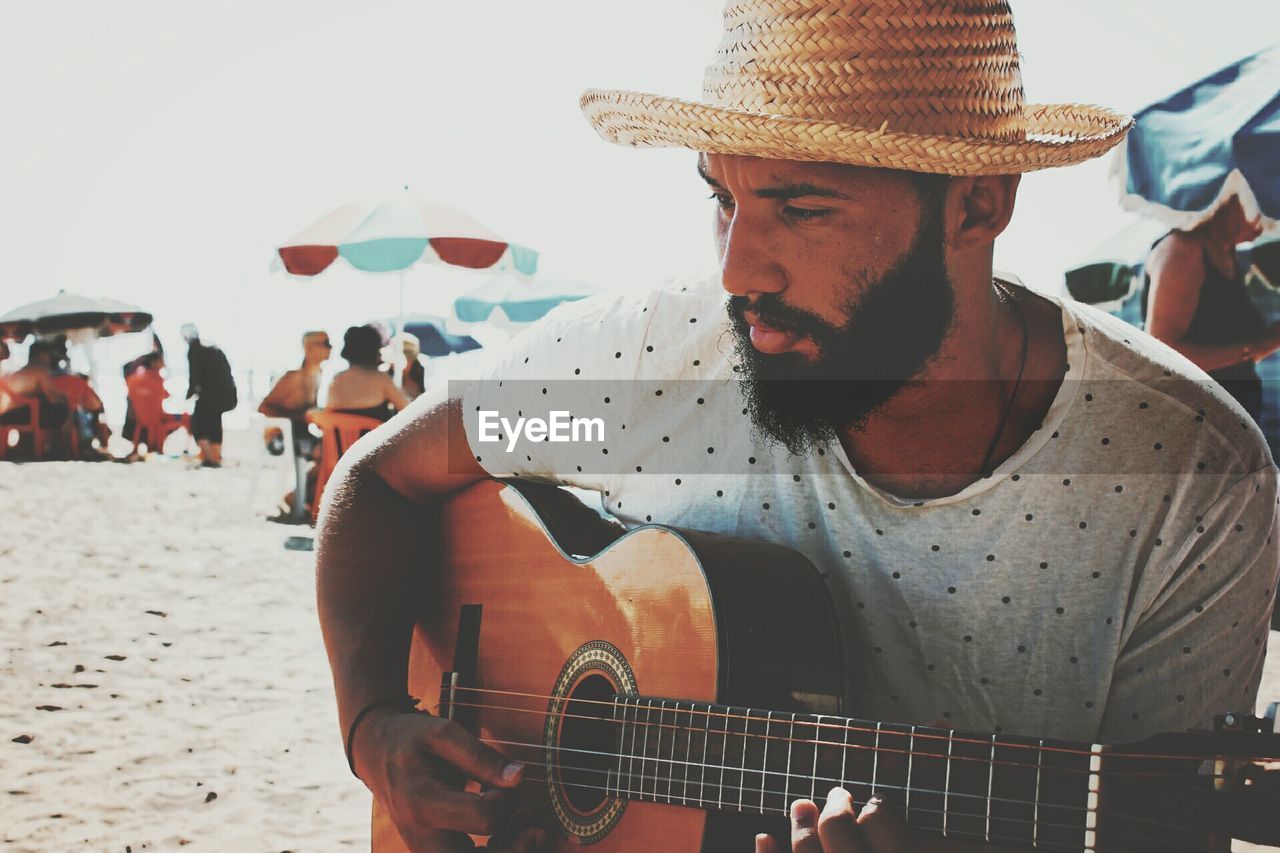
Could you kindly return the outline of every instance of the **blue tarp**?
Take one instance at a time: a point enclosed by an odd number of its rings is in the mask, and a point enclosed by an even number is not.
[[[1126,142],[1127,171],[1126,193],[1175,212],[1202,212],[1220,198],[1232,172],[1238,172],[1253,193],[1263,214],[1273,219],[1280,218],[1280,47],[1271,48],[1242,60],[1139,112]]]

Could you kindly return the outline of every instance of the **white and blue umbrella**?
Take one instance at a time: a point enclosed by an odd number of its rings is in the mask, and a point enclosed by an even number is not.
[[[1188,229],[1207,219],[1224,199],[1237,194],[1250,220],[1261,212],[1273,229],[1280,218],[1280,47],[1272,47],[1233,64],[1138,113],[1125,144],[1118,149],[1114,173],[1123,192],[1122,203],[1126,208],[1144,213],[1172,227]]]
[[[559,304],[580,299],[595,293],[597,288],[582,282],[564,278],[547,271],[531,277],[511,276],[495,276],[454,300],[454,313],[463,323],[484,323],[499,310],[511,324],[526,324],[539,319]]]

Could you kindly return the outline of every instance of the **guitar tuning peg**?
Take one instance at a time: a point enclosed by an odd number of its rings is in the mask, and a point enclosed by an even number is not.
[[[1268,707],[1267,711],[1263,717],[1257,717],[1252,714],[1237,712],[1214,716],[1214,732],[1276,733],[1276,726],[1277,708],[1280,707],[1280,702],[1273,702]]]

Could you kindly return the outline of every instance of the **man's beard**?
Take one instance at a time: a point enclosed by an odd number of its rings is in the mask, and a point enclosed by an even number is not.
[[[861,287],[856,280],[848,282],[848,289],[862,291],[843,305],[847,323],[834,327],[812,314],[784,304],[775,294],[767,293],[752,302],[741,296],[731,297],[727,305],[734,334],[736,354],[744,372],[742,391],[749,415],[765,439],[784,445],[792,454],[805,455],[816,446],[836,441],[844,429],[862,430],[868,418],[901,392],[940,350],[954,319],[954,293],[945,265],[940,205],[928,204],[912,248],[902,260],[878,280]],[[762,323],[778,330],[808,336],[817,347],[817,357],[812,360],[800,353],[763,354],[750,343],[750,327],[743,315],[749,308]]]

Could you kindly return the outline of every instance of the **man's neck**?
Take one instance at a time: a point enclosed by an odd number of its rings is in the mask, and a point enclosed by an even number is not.
[[[854,467],[863,478],[896,496],[907,498],[932,498],[953,494],[983,476],[1013,454],[1042,421],[1060,385],[1066,359],[1058,307],[1019,288],[1007,299],[993,286],[990,298],[960,311],[939,354],[914,381],[859,430],[846,430],[841,441]],[[1027,336],[1025,362],[1023,358],[1023,318]]]

